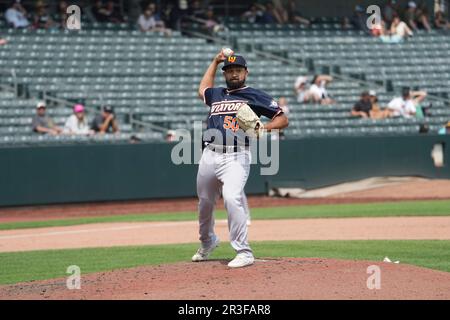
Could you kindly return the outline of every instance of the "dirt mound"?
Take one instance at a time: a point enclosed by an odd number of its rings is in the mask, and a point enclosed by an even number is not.
[[[229,269],[225,264],[229,261],[218,260],[201,263],[182,263],[154,266],[150,266],[92,274],[83,276],[80,290],[67,290],[66,279],[61,279],[27,283],[0,287],[0,299],[184,299],[228,299],[355,299],[450,299],[450,273],[443,272],[407,265],[380,262],[339,260],[314,258],[302,259],[287,258],[285,259],[258,259],[254,266],[238,269]],[[380,289],[368,289],[367,282],[370,275],[366,269],[373,265],[378,266],[380,271]]]

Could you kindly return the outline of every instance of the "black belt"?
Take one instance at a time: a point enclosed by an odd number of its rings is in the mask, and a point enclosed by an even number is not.
[[[246,150],[244,149],[248,149],[248,146],[245,146],[245,148],[241,146],[229,146],[217,145],[209,144],[205,147],[215,152],[220,153],[231,153]]]

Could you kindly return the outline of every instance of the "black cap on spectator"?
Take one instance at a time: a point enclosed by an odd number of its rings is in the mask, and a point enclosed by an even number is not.
[[[109,113],[114,113],[114,110],[112,106],[107,105],[103,107],[103,111]]]
[[[363,6],[359,5],[356,5],[355,8],[356,13],[357,12],[362,12],[360,13],[364,12],[364,10]]]
[[[419,127],[419,133],[428,133],[429,131],[429,125],[424,123],[425,124],[421,124]]]
[[[408,87],[403,87],[402,90],[402,96],[405,97],[409,95],[410,93],[410,88]]]

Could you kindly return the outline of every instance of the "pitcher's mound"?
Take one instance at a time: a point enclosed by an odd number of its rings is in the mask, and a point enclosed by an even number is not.
[[[0,299],[7,299],[221,299],[376,299],[450,299],[450,273],[442,272],[408,265],[380,262],[340,260],[311,258],[306,259],[285,258],[281,259],[257,259],[254,266],[238,269],[228,269],[226,260],[215,260],[199,263],[182,263],[154,266],[149,266],[92,274],[82,276],[81,290],[67,290],[65,279],[34,282],[0,287]],[[379,283],[372,271],[378,268],[369,266],[379,266]]]

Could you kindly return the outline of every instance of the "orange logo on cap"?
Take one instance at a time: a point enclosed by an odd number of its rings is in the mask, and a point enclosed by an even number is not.
[[[230,56],[229,55],[228,60],[230,63],[234,63],[236,59],[236,56]]]

